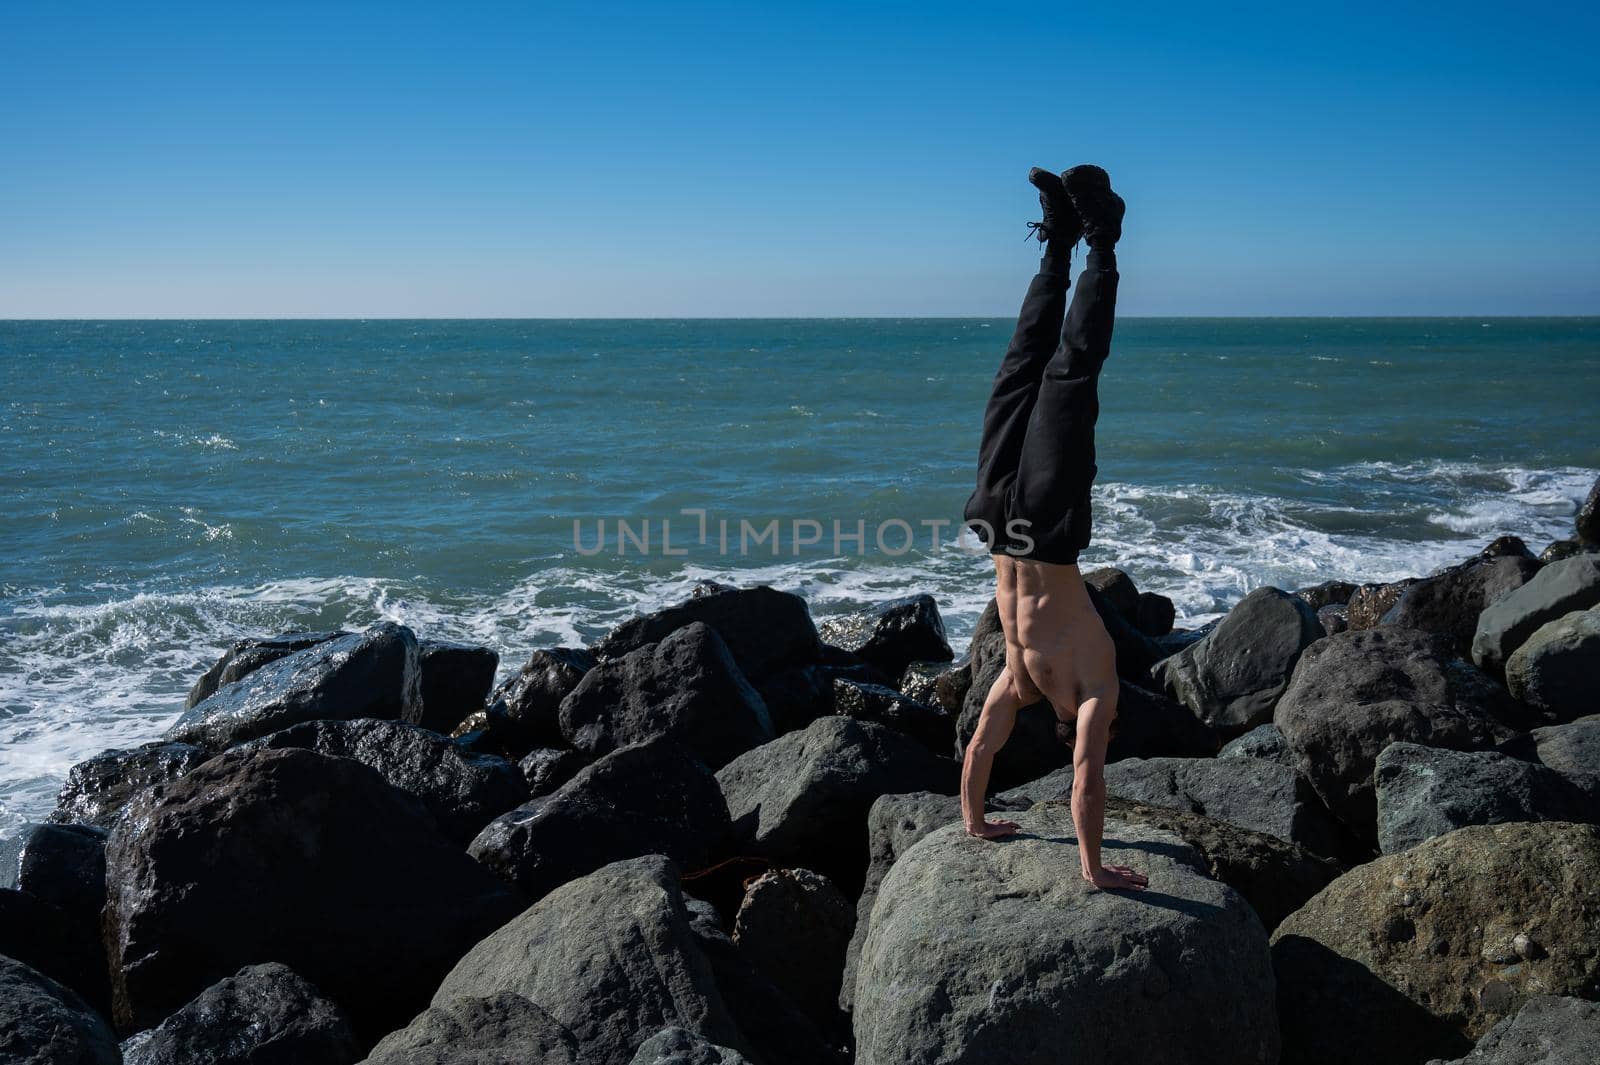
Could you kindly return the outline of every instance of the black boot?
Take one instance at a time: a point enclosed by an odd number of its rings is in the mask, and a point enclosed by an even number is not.
[[[1122,198],[1112,191],[1108,175],[1101,167],[1083,163],[1061,174],[1062,184],[1081,222],[1084,238],[1091,249],[1111,250],[1121,235],[1121,228],[1126,206]]]
[[[1039,198],[1043,214],[1042,222],[1029,222],[1029,229],[1046,248],[1041,267],[1041,273],[1070,273],[1071,248],[1083,237],[1083,223],[1060,176],[1050,171],[1035,167],[1030,170],[1027,180],[1039,190]]]

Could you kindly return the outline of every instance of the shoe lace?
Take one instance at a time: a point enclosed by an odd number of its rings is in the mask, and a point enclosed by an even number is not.
[[[1027,223],[1029,232],[1025,235],[1024,240],[1035,239],[1042,243],[1050,236],[1050,228],[1048,222],[1042,221],[1031,221]]]

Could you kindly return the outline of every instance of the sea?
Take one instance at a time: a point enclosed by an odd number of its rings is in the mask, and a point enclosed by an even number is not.
[[[537,648],[590,641],[626,617],[683,598],[699,580],[768,584],[804,595],[819,618],[913,593],[933,594],[958,650],[990,596],[991,562],[958,523],[972,484],[981,410],[1013,323],[1001,320],[0,321],[0,838],[47,814],[69,766],[104,749],[156,740],[180,713],[188,687],[234,639],[297,627],[328,630],[392,618],[424,636],[495,647],[503,677]],[[1184,627],[1212,620],[1253,588],[1422,576],[1514,533],[1536,551],[1570,534],[1576,509],[1600,472],[1600,319],[1121,319],[1101,380],[1093,540],[1082,565],[1123,567],[1142,589],[1171,596]]]

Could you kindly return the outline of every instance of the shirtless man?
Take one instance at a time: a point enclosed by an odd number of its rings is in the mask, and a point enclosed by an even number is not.
[[[1118,280],[1114,246],[1120,236],[1124,205],[1101,168],[1084,164],[1059,175],[1035,167],[1028,179],[1039,191],[1044,220],[1029,224],[1045,247],[1040,269],[1030,285],[985,412],[975,489],[963,516],[987,544],[996,569],[998,610],[1006,642],[1005,666],[990,689],[965,755],[960,794],[967,833],[992,841],[1019,831],[1016,822],[985,819],[984,799],[995,754],[1004,745],[1022,708],[1047,699],[1072,742],[1074,773],[1071,809],[1079,843],[1082,876],[1100,888],[1145,889],[1149,880],[1126,865],[1102,865],[1100,853],[1105,805],[1104,762],[1117,708],[1118,684],[1113,643],[1089,598],[1076,560],[1090,538],[1090,487],[1096,475],[1094,429],[1098,413],[1097,381],[1110,345]],[[1067,303],[1072,249],[1081,238],[1090,248],[1069,310]]]

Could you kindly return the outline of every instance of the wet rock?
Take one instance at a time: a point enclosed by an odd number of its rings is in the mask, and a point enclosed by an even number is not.
[[[1539,562],[1548,563],[1574,557],[1592,549],[1575,540],[1565,539],[1551,542],[1538,556]]]
[[[623,746],[662,736],[683,743],[715,769],[742,753],[771,739],[775,734],[764,701],[743,675],[718,631],[701,622],[694,622],[671,633],[658,644],[644,646],[595,666],[562,702],[559,713],[562,733],[570,745],[596,757]]]
[[[1546,821],[1464,828],[1348,871],[1280,925],[1272,939],[1286,1061],[1317,1065],[1362,1061],[1396,1063],[1463,1056],[1480,1037],[1539,993],[1591,997],[1600,992],[1600,909],[1593,904],[1593,886],[1600,875],[1600,832],[1591,826]],[[1543,955],[1531,960],[1518,954],[1513,945],[1518,934],[1541,946]]]
[[[106,939],[111,952],[115,1015],[120,1027],[130,1031],[158,1023],[211,984],[267,957],[288,965],[345,1008],[363,1039],[390,1030],[416,1013],[441,974],[467,946],[509,917],[521,904],[513,892],[441,835],[420,800],[388,784],[376,771],[353,760],[293,749],[230,751],[140,798],[112,833],[107,849]]]
[[[1585,715],[1600,712],[1600,607],[1566,614],[1537,628],[1506,660],[1505,677],[1511,695],[1556,723],[1570,721]]]
[[[1317,610],[1317,620],[1326,635],[1332,635],[1349,629],[1347,606],[1343,604],[1328,604]]]
[[[552,793],[591,763],[587,756],[575,751],[556,748],[537,748],[525,756],[518,766],[527,784],[530,797],[538,797]]]
[[[952,665],[946,662],[913,662],[907,665],[896,687],[903,695],[928,705],[940,708],[953,717],[960,713],[961,703],[971,679],[969,663],[964,660]]]
[[[1025,826],[1021,837],[997,843],[967,837],[958,824],[933,831],[900,856],[881,885],[857,971],[854,1018],[858,1065],[990,1060],[1025,1065],[1057,1065],[1065,1045],[1085,1061],[1146,1060],[1183,1065],[1194,1062],[1269,1063],[1279,1060],[1272,974],[1265,930],[1241,895],[1208,876],[1199,854],[1170,832],[1110,819],[1105,824],[1107,851],[1150,876],[1152,894],[1099,891],[1072,873],[1078,861],[1070,812],[1064,804],[1043,804],[1014,817]]]
[[[1376,806],[1371,774],[1379,753],[1391,743],[1405,741],[1458,750],[1487,749],[1515,734],[1505,723],[1517,713],[1503,692],[1470,664],[1453,656],[1445,638],[1419,630],[1386,626],[1378,629],[1351,631],[1321,639],[1305,650],[1275,711],[1275,721],[1296,757],[1297,766],[1332,812],[1363,840],[1376,842]]]
[[[268,963],[241,968],[236,974],[213,985],[158,1026],[129,1038],[122,1047],[124,1065],[267,1065],[292,1062],[298,1065],[347,1065],[359,1056],[359,1046],[345,1014],[308,982],[280,963]]]
[[[493,682],[499,660],[498,653],[489,648],[456,642],[431,639],[420,641],[418,658],[421,675],[421,698],[408,722],[447,735],[468,715],[482,708]]]
[[[185,704],[185,709],[191,708],[208,697],[221,687],[240,679],[259,667],[298,651],[335,638],[350,635],[344,630],[316,632],[292,630],[275,636],[243,639],[233,642],[220,658],[191,688]]]
[[[506,680],[491,694],[486,712],[495,717],[495,740],[510,753],[521,755],[536,747],[558,747],[564,744],[560,729],[559,706],[597,662],[588,649],[559,647],[535,651],[517,673]]]
[[[1486,558],[1515,556],[1533,560],[1534,555],[1523,540],[1518,536],[1507,534],[1497,537],[1484,547],[1479,554]]]
[[[58,804],[50,819],[55,822],[88,824],[108,829],[114,826],[125,805],[147,787],[175,779],[210,757],[210,753],[190,744],[156,742],[134,748],[108,750],[72,767],[58,797]]]
[[[884,687],[890,686],[890,679],[879,670],[864,663],[846,661],[793,667],[753,682],[767,708],[776,736],[804,728],[819,717],[835,713],[834,686],[837,681],[844,680]]]
[[[0,888],[0,954],[29,967],[68,989],[101,1014],[110,1013],[110,991],[104,947],[101,942],[98,918],[86,922],[80,914],[70,914],[49,901],[22,890]],[[6,1045],[0,1039],[0,1050]]]
[[[1255,589],[1229,611],[1218,626],[1203,639],[1161,662],[1154,672],[1159,685],[1193,712],[1204,724],[1227,735],[1237,735],[1271,720],[1274,706],[1304,648],[1325,635],[1312,608],[1303,600],[1270,586]]]
[[[1547,820],[1586,820],[1580,793],[1559,774],[1543,766],[1491,751],[1460,751],[1435,749],[1412,743],[1394,743],[1383,750],[1375,765],[1378,841],[1381,852],[1390,855],[1464,826]]]
[[[405,1028],[388,1035],[375,1046],[362,1065],[485,1065],[489,1063],[525,1063],[529,1065],[587,1065],[588,1061],[573,1034],[546,1011],[515,992],[506,991],[485,996],[458,998],[423,1011]]]
[[[1153,638],[1167,635],[1172,631],[1176,616],[1175,605],[1171,599],[1161,594],[1149,592],[1140,592],[1138,598],[1134,618],[1135,627],[1145,635]]]
[[[778,869],[758,877],[748,887],[735,919],[732,937],[742,954],[822,1030],[837,1028],[840,1023],[838,1004],[841,976],[854,922],[854,911],[848,899],[825,877],[805,869]]]
[[[715,777],[686,747],[670,741],[658,740],[618,749],[584,769],[552,794],[537,798],[495,819],[469,844],[468,853],[533,899],[614,861],[651,853],[668,855],[682,867],[695,870],[710,863],[726,846],[730,832],[728,810]]]
[[[1486,607],[1479,617],[1471,645],[1472,660],[1496,676],[1503,672],[1506,661],[1538,628],[1573,611],[1585,610],[1600,603],[1600,553],[1588,553],[1547,564],[1527,583]]]
[[[465,1001],[512,993],[535,1005],[571,1034],[584,1065],[628,1065],[642,1043],[665,1026],[682,1026],[720,1045],[746,1050],[746,1042],[729,1012],[693,932],[678,882],[678,871],[666,857],[654,855],[613,863],[555,890],[475,945],[446,976],[431,1000],[435,1010],[459,1010]]]
[[[392,719],[416,718],[421,700],[416,638],[408,628],[384,621],[360,632],[327,640],[267,663],[194,705],[165,733],[167,742],[191,743],[214,752],[309,720]]]
[[[397,721],[362,719],[351,721],[313,721],[288,728],[242,746],[275,750],[302,748],[328,756],[352,759],[379,772],[387,782],[417,797],[429,811],[446,837],[465,845],[491,819],[523,802],[528,794],[522,774],[513,763],[493,756],[472,754],[437,733]]]
[[[122,1061],[114,1034],[78,995],[21,962],[0,955],[0,1049],[9,1065],[118,1065]]]
[[[615,659],[650,644],[658,643],[679,629],[698,621],[717,631],[746,676],[755,680],[790,667],[821,662],[822,645],[804,599],[766,586],[740,589],[721,587],[698,592],[685,602],[625,622],[594,646],[593,650],[601,660]]]
[[[28,834],[19,852],[16,884],[18,888],[57,906],[75,922],[96,929],[105,900],[105,848],[108,831],[97,826],[47,824],[34,827]]]
[[[954,761],[933,755],[919,744],[880,725],[837,716],[819,719],[805,730],[788,734],[743,755],[717,773],[741,852],[824,873],[848,895],[858,891],[867,862],[866,815],[873,801],[881,794],[927,790],[953,794],[958,786],[959,768]]]
[[[834,707],[836,713],[859,720],[870,721],[886,726],[915,740],[933,752],[943,755],[952,749],[955,736],[954,719],[941,708],[919,702],[893,689],[837,677],[834,681]]]
[[[1352,582],[1340,580],[1329,580],[1318,584],[1296,590],[1293,594],[1303,600],[1316,612],[1329,605],[1347,605],[1358,586]]]
[[[954,656],[946,638],[944,626],[933,596],[920,594],[897,599],[878,605],[864,613],[826,619],[819,628],[821,638],[827,643],[851,652],[891,677],[898,677],[912,661],[951,661]]]
[[[1083,573],[1084,584],[1096,589],[1108,604],[1112,606],[1126,621],[1137,626],[1139,591],[1131,578],[1125,571],[1112,567],[1105,567]]]
[[[697,1034],[678,1027],[667,1027],[642,1044],[630,1065],[751,1065],[749,1059],[731,1049],[713,1044]]]
[[[1576,998],[1540,995],[1531,997],[1516,1015],[1500,1021],[1477,1044],[1471,1053],[1455,1062],[1433,1061],[1428,1065],[1589,1065],[1600,1060],[1600,1004]]]
[[[1367,583],[1358,585],[1348,600],[1346,615],[1349,630],[1363,630],[1373,628],[1380,624],[1383,616],[1396,603],[1407,587],[1416,582],[1419,578],[1407,578],[1397,582],[1387,583]]]
[[[1578,540],[1586,544],[1600,546],[1600,478],[1597,479],[1584,502],[1580,507],[1574,523],[1574,531]]]
[[[1540,569],[1540,563],[1520,555],[1489,557],[1481,555],[1410,584],[1391,608],[1382,617],[1382,623],[1423,629],[1447,637],[1458,654],[1465,656],[1469,653],[1480,613],[1487,607],[1528,582]]]
[[[1218,759],[1241,757],[1254,758],[1293,768],[1296,764],[1293,752],[1289,747],[1281,732],[1275,724],[1268,723],[1255,728],[1226,744],[1217,754]]]

